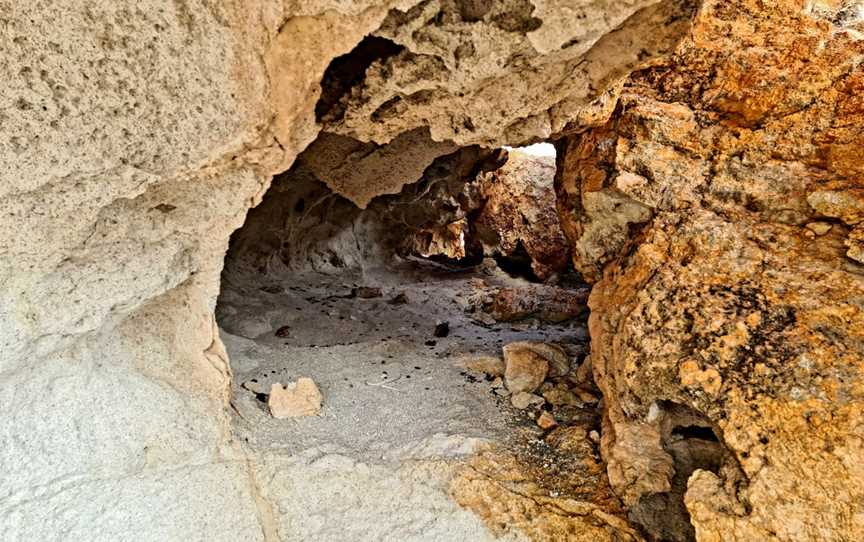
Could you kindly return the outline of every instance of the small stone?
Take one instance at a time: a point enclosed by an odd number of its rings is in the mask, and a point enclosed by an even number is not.
[[[284,386],[280,383],[274,383],[269,394],[268,404],[271,414],[274,418],[284,418],[302,416],[312,416],[320,413],[323,396],[313,380],[302,376],[294,383]]]
[[[568,390],[556,387],[547,391],[544,391],[542,395],[547,402],[552,405],[557,406],[567,405],[572,406],[580,406],[582,402],[574,393]]]
[[[547,430],[557,426],[557,422],[554,418],[549,412],[544,410],[538,417],[536,421],[537,425],[542,429]]]
[[[356,287],[352,289],[352,295],[357,298],[366,299],[377,298],[382,297],[383,294],[381,288],[375,287]]]
[[[388,301],[389,304],[394,305],[401,305],[408,304],[409,300],[405,292],[401,292]]]
[[[504,385],[503,381],[501,377],[496,377],[490,382],[490,386],[494,389],[502,388]]]
[[[546,357],[539,353],[527,343],[523,342],[509,343],[503,348],[505,364],[505,381],[508,388],[515,393],[520,392],[533,392],[543,383],[549,371],[549,362]]]
[[[534,404],[541,404],[544,402],[542,398],[533,394],[525,392],[517,392],[512,395],[511,400],[511,404],[518,409],[525,409]]]
[[[577,388],[575,392],[576,394],[583,403],[587,403],[591,404],[599,402],[599,399],[596,395],[589,391],[581,388]]]
[[[507,397],[511,395],[511,392],[504,387],[498,387],[493,390],[493,392],[497,395],[501,397]]]
[[[846,255],[850,258],[860,263],[864,263],[864,225],[859,224],[851,231],[844,242],[844,243],[848,248]]]
[[[475,319],[482,323],[490,326],[495,324],[498,322],[494,318],[487,313],[481,312],[474,316],[474,320]]]
[[[465,362],[465,367],[470,370],[476,372],[484,373],[494,377],[503,376],[505,371],[505,366],[504,361],[500,358],[492,356],[481,356],[470,358]]]
[[[593,442],[595,443],[599,443],[601,438],[599,432],[595,430],[591,430],[588,434],[589,439]]]
[[[271,294],[278,294],[284,292],[284,287],[277,285],[266,285],[259,288],[263,292]]]
[[[575,372],[576,382],[581,385],[587,384],[593,381],[592,366],[592,358],[590,354],[584,357],[584,359]]]

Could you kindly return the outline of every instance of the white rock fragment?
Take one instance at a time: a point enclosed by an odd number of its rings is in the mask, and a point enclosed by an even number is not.
[[[285,386],[278,382],[273,384],[268,400],[268,404],[271,414],[274,418],[283,418],[303,416],[312,416],[320,414],[323,397],[319,389],[312,379],[305,377],[301,377],[294,383],[290,383]]]

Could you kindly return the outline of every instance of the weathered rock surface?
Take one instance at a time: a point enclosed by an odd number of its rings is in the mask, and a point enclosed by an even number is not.
[[[637,541],[643,538],[625,520],[622,508],[609,488],[601,460],[582,427],[555,428],[546,438],[524,450],[515,451],[498,449],[486,451],[472,458],[450,483],[450,492],[460,505],[475,512],[496,535],[522,534],[533,540],[612,541]]]
[[[530,393],[534,391],[542,384],[550,370],[550,360],[540,352],[533,348],[531,343],[517,342],[504,346],[503,351],[505,366],[504,378],[507,388],[514,393],[525,392]]]
[[[588,297],[589,289],[576,290],[546,286],[530,286],[519,288],[502,288],[497,291],[485,308],[495,320],[508,322],[533,317],[545,322],[561,322],[567,320],[586,316],[586,302]]]
[[[339,100],[339,106],[323,113],[322,118],[328,130],[382,145],[405,131],[428,126],[434,141],[449,140],[461,145],[483,144],[489,147],[520,143],[562,132],[575,120],[584,124],[583,111],[608,88],[641,63],[671,51],[689,26],[690,2],[648,0],[591,4],[574,8],[558,3],[544,2],[541,9],[523,0],[495,2],[463,2],[433,0],[420,3],[408,11],[392,11],[374,35],[400,46],[400,52],[371,62],[363,79]]]
[[[555,169],[554,158],[545,156],[532,156],[516,149],[510,151],[506,162],[500,169],[479,175],[479,192],[484,204],[471,221],[476,241],[483,245],[485,254],[490,255],[498,254],[512,258],[520,256],[519,252],[524,251],[533,272],[539,279],[544,280],[557,273],[564,271],[569,262],[569,246],[561,228],[556,210],[553,183]]]
[[[859,301],[864,293],[864,269],[855,261],[863,162],[855,150],[864,136],[862,17],[856,2],[784,2],[765,4],[743,0],[732,2],[704,2],[690,37],[669,61],[635,74],[625,88],[618,108],[608,123],[559,144],[559,193],[563,224],[574,245],[574,264],[596,284],[590,298],[593,370],[606,402],[604,449],[612,485],[631,507],[631,517],[659,537],[667,528],[656,511],[665,507],[671,517],[685,489],[686,510],[677,512],[698,540],[841,540],[861,538],[864,528],[864,473],[854,458],[861,454],[864,319]],[[652,457],[666,465],[667,480],[621,477],[626,471],[657,476],[665,470],[639,464]],[[656,427],[649,439],[632,437],[646,425]],[[818,236],[806,224],[828,222]],[[697,469],[684,487],[677,475]]]
[[[706,540],[864,540],[862,264],[864,260],[862,18],[860,3],[850,0],[704,1],[691,32],[692,1],[595,2],[577,6],[547,0],[487,2],[202,0],[86,3],[64,0],[50,2],[0,2],[3,84],[0,101],[0,411],[0,503],[0,537],[4,540],[202,539],[289,540],[299,520],[303,533],[326,537],[345,534],[326,523],[331,504],[358,519],[348,536],[398,537],[445,536],[450,524],[480,540],[489,534],[435,490],[419,492],[403,479],[331,454],[309,462],[315,483],[278,468],[284,456],[253,457],[233,437],[228,419],[231,370],[213,316],[228,237],[263,196],[273,175],[287,170],[323,129],[342,151],[338,161],[297,163],[309,176],[278,189],[298,212],[290,218],[330,232],[307,239],[285,237],[285,225],[269,219],[239,236],[239,242],[270,244],[243,254],[244,272],[267,273],[302,267],[332,270],[375,260],[379,238],[390,240],[398,217],[434,232],[457,223],[476,202],[421,206],[430,193],[449,202],[460,191],[437,187],[467,179],[488,148],[559,137],[559,213],[576,268],[596,284],[591,300],[592,367],[607,409],[602,440],[607,470],[585,434],[549,444],[560,454],[586,461],[584,468],[552,473],[573,490],[565,500],[552,498],[505,458],[483,458],[451,487],[458,502],[478,513],[497,534],[510,525],[534,538],[639,539],[624,514],[650,532]],[[376,194],[403,192],[421,202],[389,222],[362,218],[352,202],[372,208]],[[350,472],[351,491],[329,498],[284,487],[332,488]],[[376,521],[421,500],[405,527]],[[432,239],[431,247],[458,256],[458,230],[449,238]],[[607,474],[630,510],[622,509],[603,478]],[[538,274],[556,269],[559,261],[542,256]],[[278,329],[263,318],[248,333]],[[279,218],[284,201],[260,209]],[[348,199],[320,191],[323,180]],[[430,525],[445,509],[447,522]]]

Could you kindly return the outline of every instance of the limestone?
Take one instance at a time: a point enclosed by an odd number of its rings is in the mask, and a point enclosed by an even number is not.
[[[509,369],[511,362],[515,367],[523,363],[532,363],[527,360],[540,358],[547,361],[547,370],[544,376],[555,377],[566,375],[570,369],[570,362],[568,353],[558,344],[535,341],[518,341],[504,345],[504,359]]]
[[[569,260],[569,247],[560,226],[556,210],[553,184],[555,167],[554,158],[550,156],[534,156],[515,149],[508,152],[508,160],[501,168],[479,176],[480,193],[484,201],[483,206],[472,222],[478,241],[484,245],[486,255],[500,254],[504,256],[514,256],[518,249],[524,250],[530,260],[532,270],[539,279],[545,280],[565,269]]]
[[[274,383],[271,388],[267,403],[272,416],[276,418],[285,418],[303,416],[315,416],[320,414],[323,396],[313,380],[304,376],[295,381],[284,386],[280,383]]]
[[[497,2],[485,4],[474,13],[450,2],[434,0],[403,12],[392,11],[375,34],[404,48],[398,53],[371,63],[363,80],[346,93],[337,114],[323,118],[327,130],[380,144],[390,141],[395,135],[420,126],[429,126],[432,139],[460,144],[519,144],[519,137],[545,137],[563,130],[579,108],[584,108],[638,64],[669,52],[690,26],[686,16],[693,7],[687,2],[655,2],[602,3],[603,18],[590,15],[600,4],[574,11],[559,5],[544,4],[545,24],[532,14],[531,4],[520,2]],[[578,17],[580,25],[566,25],[567,17]],[[518,101],[511,101],[514,95],[523,97]]]
[[[596,283],[589,300],[593,376],[603,393],[606,416],[602,438],[612,486],[635,515],[663,530],[658,514],[640,507],[664,500],[670,513],[690,515],[682,524],[693,526],[695,539],[841,540],[862,537],[862,475],[850,456],[860,447],[862,314],[853,307],[862,287],[856,228],[860,222],[861,159],[850,150],[862,136],[861,61],[864,57],[860,17],[845,17],[841,3],[819,3],[819,9],[790,1],[759,5],[745,1],[704,3],[694,23],[694,32],[670,60],[634,74],[621,95],[620,108],[607,124],[559,143],[559,195],[564,229],[574,245],[574,264]],[[667,408],[692,417],[681,426],[710,426],[722,448],[707,466],[693,471],[680,509],[677,499],[638,496],[681,486],[680,475],[689,468],[661,420]],[[618,217],[589,204],[598,192],[620,203]],[[804,225],[830,221],[831,229],[818,236]],[[594,231],[608,231],[615,243],[602,245]],[[818,55],[803,52],[803,43],[820,43]],[[644,478],[626,473],[652,473]]]
[[[493,356],[479,356],[466,359],[464,363],[465,367],[470,370],[487,374],[492,376],[499,377],[504,375],[505,365],[502,358]]]
[[[505,374],[504,372],[506,386],[513,393],[525,392],[530,393],[537,389],[544,382],[549,370],[550,364],[548,359],[533,349],[519,343],[512,343],[504,346]]]
[[[537,395],[523,391],[518,391],[514,392],[510,390],[512,394],[511,397],[511,403],[513,407],[522,410],[526,409],[533,405],[543,404],[543,398]]]
[[[297,164],[324,179],[277,183],[277,193],[304,210],[297,219],[320,220],[312,240],[291,238],[277,222],[239,235],[239,242],[260,239],[279,249],[245,255],[249,272],[312,267],[326,271],[376,260],[384,231],[408,217],[430,232],[459,222],[476,203],[450,205],[460,192],[428,180],[462,182],[480,160],[478,148],[559,138],[557,190],[560,222],[577,269],[596,284],[591,299],[592,367],[607,416],[602,437],[614,487],[627,501],[664,490],[670,465],[683,466],[673,431],[649,410],[681,408],[713,434],[726,455],[719,464],[693,471],[683,501],[698,539],[856,540],[864,538],[861,456],[862,231],[862,17],[855,1],[597,1],[577,6],[549,0],[491,2],[162,0],[97,2],[3,2],[2,67],[9,76],[0,90],[0,384],[0,473],[0,539],[164,539],[260,540],[306,533],[325,538],[343,534],[327,513],[332,502],[358,520],[348,536],[448,536],[440,511],[471,540],[488,537],[478,521],[433,489],[420,493],[397,476],[360,474],[334,502],[282,487],[335,488],[360,464],[331,454],[312,465],[314,480],[277,469],[283,458],[251,458],[230,433],[230,365],[213,315],[228,238],[263,196],[273,175],[285,172],[322,129],[352,156],[335,164]],[[455,498],[501,532],[505,524],[552,539],[639,539],[604,484],[590,485],[604,498],[556,500],[529,485],[512,462],[486,457],[453,484]],[[403,215],[390,199],[379,205],[389,221],[359,218],[355,204],[314,189],[321,180],[370,210],[385,191],[419,201]],[[358,63],[347,81],[333,76],[333,59],[353,62],[366,35],[390,42],[389,52]],[[388,532],[371,519],[405,513],[404,495],[429,505],[410,512],[410,528]],[[580,476],[602,479],[603,462],[590,455],[594,445],[574,437],[572,450],[593,458]],[[364,499],[368,485],[389,504],[379,517]],[[539,246],[534,254],[551,275],[560,263]],[[264,319],[245,330],[250,336],[268,328]],[[278,216],[279,204],[257,209]]]
[[[361,208],[365,208],[374,196],[398,193],[404,185],[415,182],[421,178],[425,169],[437,158],[456,151],[457,147],[451,143],[438,143],[431,140],[426,130],[416,129],[400,135],[388,145],[381,146],[334,134],[322,133],[306,151],[306,163],[312,172],[333,190],[351,200]]]

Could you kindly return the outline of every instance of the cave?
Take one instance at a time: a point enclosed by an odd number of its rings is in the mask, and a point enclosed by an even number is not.
[[[864,540],[864,165],[864,11],[859,0],[655,0],[572,2],[541,0],[116,0],[55,2],[0,2],[0,63],[8,76],[0,91],[0,454],[0,540],[293,541],[408,540],[666,542]]]
[[[555,428],[580,427],[599,435],[599,396],[585,361],[590,348],[587,326],[589,286],[573,268],[554,202],[555,148],[550,142],[521,148],[462,147],[432,158],[417,178],[403,177],[404,185],[390,193],[357,202],[350,183],[360,187],[374,181],[355,172],[411,171],[411,149],[394,156],[387,149],[324,133],[305,150],[288,171],[276,176],[260,204],[249,212],[244,225],[233,233],[226,256],[215,314],[232,366],[231,404],[235,430],[256,454],[325,448],[364,458],[404,462],[416,448],[443,446],[440,458],[450,460],[472,452],[481,443],[511,447],[537,445]],[[309,408],[292,404],[288,411],[271,399],[272,390],[302,379],[312,379],[320,394]],[[507,354],[538,357],[545,367],[538,380],[519,393],[517,373],[504,375]],[[337,186],[356,201],[333,191]],[[549,472],[562,467],[546,465]]]

